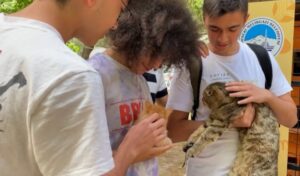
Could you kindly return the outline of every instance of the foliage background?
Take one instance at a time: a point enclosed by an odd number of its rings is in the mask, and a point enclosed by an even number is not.
[[[32,2],[32,0],[0,0],[0,12],[7,13],[12,13],[22,9]]]
[[[5,13],[7,14],[16,12],[22,9],[31,3],[34,0],[0,0],[0,11],[1,13]],[[74,52],[79,53],[82,49],[83,45],[77,42],[75,42],[72,40],[66,43],[68,47],[74,51]]]
[[[11,13],[18,11],[22,9],[32,2],[34,0],[0,0],[0,12],[8,14]],[[189,9],[190,9],[194,19],[195,19],[200,27],[200,33],[203,33],[202,12],[202,10],[203,0],[187,0],[187,4]],[[67,45],[75,52],[79,54],[80,54],[84,53],[85,49],[86,49],[83,44],[79,41],[75,39],[70,40],[72,41],[67,42]],[[107,39],[104,38],[97,43],[96,46],[102,46],[102,47],[107,45]]]
[[[203,0],[187,0],[187,3],[188,7],[190,10],[193,16],[193,17],[200,27],[200,31],[199,31],[200,33],[204,31],[203,28],[203,19],[202,12]]]

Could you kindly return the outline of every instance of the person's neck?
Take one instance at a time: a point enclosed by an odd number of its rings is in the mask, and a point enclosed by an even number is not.
[[[105,52],[106,54],[119,63],[123,65],[128,68],[130,68],[128,63],[126,59],[126,57],[125,57],[120,53],[112,48],[108,48]]]
[[[210,43],[208,45],[209,50],[215,54],[217,55],[224,56],[230,56],[234,55],[239,52],[240,47],[240,43],[238,41],[234,46],[225,52],[221,52],[212,47]]]
[[[68,15],[65,15],[65,13],[62,8],[58,6],[54,0],[52,1],[45,1],[35,0],[27,7],[20,11],[13,14],[11,14],[11,16],[27,18],[43,22],[48,24],[55,28],[61,35],[63,39],[65,42],[69,40],[74,37],[73,35],[75,30],[72,24],[72,20],[68,18]]]

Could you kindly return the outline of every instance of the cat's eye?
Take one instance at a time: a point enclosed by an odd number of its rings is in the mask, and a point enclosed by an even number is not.
[[[208,91],[205,93],[209,96],[211,96],[213,93],[213,91]]]

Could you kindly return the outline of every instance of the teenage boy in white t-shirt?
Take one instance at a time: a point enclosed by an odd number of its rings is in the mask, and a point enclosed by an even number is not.
[[[106,118],[103,88],[102,82],[97,72],[82,59],[65,46],[65,42],[73,37],[77,37],[86,44],[92,46],[115,24],[120,12],[127,5],[121,0],[35,0],[28,7],[16,13],[9,15],[0,14],[0,133],[0,175],[11,176],[19,175],[30,176],[78,175],[82,176],[103,175],[110,171],[109,175],[123,175],[131,163],[153,147],[161,135],[165,133],[164,121],[159,119],[158,115],[153,115],[130,130],[114,156],[115,164],[113,160],[110,145]]]
[[[245,44],[238,41],[239,36],[244,25],[248,17],[248,0],[204,0],[203,10],[204,18],[204,24],[208,33],[209,42],[208,46],[209,50],[208,58],[202,59],[203,65],[203,70],[199,95],[200,101],[200,105],[197,110],[196,121],[188,121],[188,114],[192,111],[193,97],[189,73],[186,69],[182,70],[178,70],[173,79],[169,93],[168,107],[173,109],[169,119],[168,128],[170,137],[175,141],[182,141],[187,140],[194,130],[198,128],[209,115],[209,109],[202,104],[202,92],[208,85],[214,82],[226,82],[227,90],[233,92],[229,96],[241,97],[245,97],[238,103],[243,104],[247,104],[247,108],[243,116],[233,122],[234,127],[250,127],[254,117],[254,109],[251,104],[252,102],[259,103],[264,103],[271,107],[275,114],[279,123],[288,127],[293,127],[297,120],[296,111],[296,107],[290,95],[291,87],[282,73],[278,64],[273,56],[269,54],[271,61],[273,73],[272,87],[268,90],[264,88],[265,84],[265,77],[257,58],[253,51]],[[234,160],[238,144],[238,132],[233,128],[224,133],[219,140],[206,147],[200,155],[194,158],[189,158],[187,164],[187,176],[193,176],[199,175],[220,176],[227,175]]]

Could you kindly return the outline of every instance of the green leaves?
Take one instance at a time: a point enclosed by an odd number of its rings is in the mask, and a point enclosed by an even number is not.
[[[78,54],[80,53],[82,46],[79,44],[71,40],[67,42],[66,45],[73,51]]]
[[[24,8],[31,3],[32,3],[33,0],[0,0],[0,13],[5,13],[7,14],[16,12]],[[65,44],[70,48],[70,49],[77,53],[80,53],[82,46],[77,43],[73,41],[70,41]]]
[[[0,0],[0,12],[5,13],[12,13],[22,9],[31,3],[34,0]]]
[[[202,17],[202,12],[203,0],[188,0],[188,4],[193,14],[194,15],[198,17]]]
[[[203,0],[188,0],[187,3],[188,1],[188,6],[193,16],[193,17],[200,26],[203,26],[203,17],[202,12]],[[203,27],[202,27],[199,29],[203,29]]]

